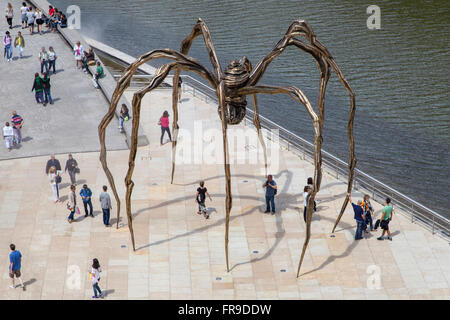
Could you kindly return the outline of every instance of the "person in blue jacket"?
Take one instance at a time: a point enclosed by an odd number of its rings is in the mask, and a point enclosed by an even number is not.
[[[352,200],[350,193],[347,193],[350,202],[353,208],[354,212],[354,219],[356,220],[357,226],[355,234],[355,240],[358,240],[363,239],[362,233],[365,226],[365,219],[364,212],[362,206],[362,201],[358,200],[357,204],[355,205]]]
[[[93,208],[91,199],[92,195],[92,191],[88,188],[87,184],[84,184],[83,187],[80,192],[80,195],[82,199],[84,207],[85,213],[85,217],[87,217],[89,215],[92,217],[93,217]],[[88,215],[88,211],[87,207],[89,206],[90,210],[89,214]]]

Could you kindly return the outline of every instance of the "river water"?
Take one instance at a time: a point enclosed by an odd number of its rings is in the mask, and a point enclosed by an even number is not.
[[[254,65],[280,40],[291,22],[297,19],[307,20],[313,28],[318,38],[331,52],[356,93],[357,111],[355,125],[356,151],[358,168],[445,216],[450,217],[450,156],[449,152],[450,140],[450,50],[450,1],[392,1],[380,0],[375,3],[381,8],[381,30],[369,30],[366,23],[368,16],[366,9],[370,2],[357,0],[291,1],[236,1],[136,0],[132,1],[83,0],[75,2],[81,7],[81,32],[91,37],[134,56],[156,48],[168,48],[179,49],[180,42],[189,34],[198,17],[202,17],[209,26],[218,56],[223,67],[231,60],[246,55]],[[316,103],[319,77],[314,60],[308,55],[290,47],[270,65],[260,84],[299,86],[311,100]],[[346,92],[333,73],[327,89],[323,149],[345,160],[349,157],[346,130],[349,102]],[[289,98],[280,95],[272,96],[259,95],[261,114],[312,142],[313,132],[310,120],[303,108]],[[200,37],[191,48],[190,55],[210,67],[204,44]],[[64,0],[52,0],[53,5],[64,11],[74,1]]]

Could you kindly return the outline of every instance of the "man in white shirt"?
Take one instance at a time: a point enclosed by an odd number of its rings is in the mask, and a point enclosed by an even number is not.
[[[8,149],[10,152],[13,145],[13,140],[14,134],[12,126],[11,127],[8,121],[7,123],[6,121],[5,126],[3,129],[3,137],[5,141],[6,146]]]

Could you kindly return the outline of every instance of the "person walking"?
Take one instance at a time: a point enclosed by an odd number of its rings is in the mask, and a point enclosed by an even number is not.
[[[13,145],[14,133],[12,126],[10,126],[9,122],[5,122],[5,127],[3,127],[3,138],[5,141],[6,149],[7,147],[8,151],[11,151]]]
[[[41,36],[43,34],[42,30],[42,26],[44,23],[43,14],[38,7],[36,10],[36,20],[35,20],[37,25],[38,31],[38,32]]]
[[[6,58],[8,62],[10,62],[12,58],[13,53],[12,48],[12,39],[9,31],[6,31],[5,35],[3,38],[4,51],[4,55]]]
[[[22,29],[24,29],[28,27],[27,22],[27,17],[28,7],[25,1],[24,3],[23,1],[22,6],[20,9],[21,13],[21,17]]]
[[[58,187],[59,182],[58,182],[60,175],[59,177],[59,173],[53,165],[52,167],[50,167],[48,176],[49,178],[53,193],[54,202],[57,203],[57,202],[61,202],[59,198],[59,185]]]
[[[94,218],[93,213],[93,208],[91,199],[92,193],[92,191],[88,188],[87,184],[84,184],[82,189],[80,191],[80,195],[82,199],[84,207],[85,213],[85,217],[89,217],[87,216],[89,215]],[[88,215],[88,205],[90,210]]]
[[[274,198],[277,192],[277,185],[275,181],[274,182],[273,177],[272,175],[268,175],[267,180],[263,185],[264,186],[261,187],[266,188],[265,194],[266,204],[266,209],[265,213],[269,213],[270,211],[270,206],[272,210],[272,214],[276,214],[275,207],[275,203]]]
[[[68,222],[71,223],[74,221],[74,216],[76,209],[76,198],[75,189],[76,191],[75,185],[72,184],[70,187],[69,200],[67,204],[67,209],[68,209],[70,213],[68,217]]]
[[[38,59],[39,59],[41,67],[41,74],[44,74],[44,66],[45,68],[45,72],[48,73],[48,63],[49,57],[47,52],[45,49],[45,47],[42,47],[40,52],[39,53]]]
[[[313,179],[312,177],[308,177],[307,182],[307,184],[310,188],[312,192],[313,189]],[[317,210],[317,204],[315,200],[314,202],[314,212],[318,211]]]
[[[57,55],[52,46],[49,47],[48,56],[48,61],[49,65],[48,67],[50,71],[53,69],[53,74],[56,74],[56,69],[55,65],[57,57]]]
[[[12,26],[13,15],[14,17],[13,7],[11,3],[8,3],[5,11],[5,15],[7,22],[8,26],[9,24],[9,29],[10,29],[14,28]]]
[[[384,236],[387,231],[388,236],[387,239],[391,241],[392,241],[391,233],[390,232],[389,227],[389,223],[392,219],[393,212],[393,208],[391,204],[391,200],[390,198],[386,198],[385,206],[382,210],[382,216],[380,219],[380,226],[383,231],[381,236],[376,239],[379,240],[384,240]]]
[[[53,104],[51,93],[50,76],[49,78],[47,72],[45,72],[42,80],[45,99],[43,106],[46,106],[48,102],[51,104]]]
[[[24,288],[24,284],[21,278],[21,262],[22,256],[19,250],[16,250],[16,246],[14,244],[10,244],[10,249],[11,251],[9,255],[9,262],[10,260],[9,269],[9,276],[11,279],[12,283],[9,287],[13,289],[15,288],[15,283],[14,278],[16,277],[19,281],[22,288]]]
[[[39,73],[35,73],[35,76],[32,89],[31,91],[35,90],[35,97],[36,101],[38,104],[40,103],[44,104],[43,89],[43,81],[41,77],[40,78]]]
[[[119,128],[120,132],[123,132],[123,125],[124,121],[128,121],[129,119],[129,111],[126,105],[124,104],[122,104],[120,113],[119,122]]]
[[[163,145],[163,138],[166,131],[167,131],[169,138],[170,143],[171,141],[171,135],[169,127],[169,115],[168,111],[164,111],[162,116],[159,121],[159,125],[161,126],[161,130],[160,145]]]
[[[35,16],[36,16],[35,12],[33,12],[33,10],[32,6],[29,6],[28,10],[26,14],[27,18],[27,24],[29,28],[30,31],[30,35],[33,35],[34,31]]]
[[[93,80],[94,86],[97,90],[99,87],[98,81],[99,79],[104,77],[104,71],[102,66],[101,65],[100,61],[97,61],[96,66],[97,64],[96,71],[93,76]]]
[[[308,185],[304,187],[303,198],[304,210],[303,214],[304,216],[304,220],[306,224],[307,208],[308,198],[313,188]]]
[[[370,202],[370,196],[367,194],[365,194],[363,200],[362,205],[363,211],[365,218],[366,226],[367,224],[370,228],[370,231],[373,231],[374,229],[372,216],[373,210],[373,208]]]
[[[349,201],[352,205],[354,212],[354,218],[357,222],[357,226],[355,234],[355,240],[358,240],[363,239],[362,233],[365,223],[365,218],[363,213],[362,202],[361,200],[358,200],[357,204],[355,205],[352,200],[351,195],[352,194],[348,193],[347,194],[349,198]]]
[[[76,68],[78,69],[82,68],[82,67],[83,47],[80,42],[81,41],[77,41],[76,44],[73,49],[75,59],[76,63]]]
[[[56,168],[57,171],[61,171],[61,167],[60,163],[58,159],[56,159],[54,154],[52,154],[51,157],[47,162],[45,171],[48,176],[49,170],[52,166]]]
[[[22,141],[21,129],[23,125],[24,120],[23,119],[20,115],[18,115],[16,111],[13,111],[12,114],[11,122],[13,130],[14,138],[16,144],[20,144]]]
[[[105,184],[103,187],[103,191],[100,195],[99,197],[99,201],[100,201],[103,214],[103,222],[106,227],[110,226],[109,222],[110,218],[110,210],[112,209],[111,200],[109,195],[107,192],[107,187]]]
[[[64,172],[68,172],[71,182],[71,184],[76,185],[76,174],[79,169],[78,168],[78,164],[76,160],[74,159],[73,158],[71,154],[69,154],[68,157],[68,159],[65,166]]]
[[[14,43],[14,47],[18,49],[19,53],[19,57],[20,59],[23,58],[23,51],[25,47],[25,42],[23,37],[21,33],[21,31],[19,31],[15,39]]]
[[[204,181],[200,181],[199,185],[201,186],[197,189],[196,197],[195,199],[199,206],[198,214],[203,214],[206,219],[209,219],[209,214],[206,209],[205,203],[206,195],[209,197],[210,201],[212,201],[212,199],[209,194],[206,187],[204,187]]]
[[[95,295],[91,297],[94,298],[92,299],[103,298],[103,294],[99,286],[100,276],[100,272],[102,272],[101,266],[100,265],[98,259],[94,258],[93,261],[92,268],[90,274],[90,278],[92,283],[94,294]]]

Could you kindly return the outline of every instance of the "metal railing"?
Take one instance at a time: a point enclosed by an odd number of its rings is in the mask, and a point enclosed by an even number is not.
[[[445,240],[450,242],[450,220],[394,189],[356,168],[353,188],[362,193],[369,194],[375,201],[383,203],[387,196],[391,199],[393,204],[405,215],[410,218],[413,223],[418,223],[432,232],[444,238]],[[278,130],[281,144],[288,150],[295,152],[305,160],[309,160],[313,164],[314,148],[313,144],[263,116],[259,115],[262,128],[269,131],[274,129]],[[183,80],[182,87],[182,92],[186,92],[190,93],[195,97],[204,100],[206,103],[211,102],[218,104],[218,100],[214,89],[190,76],[186,75],[181,75]],[[339,180],[348,180],[348,164],[342,160],[325,151],[322,148],[322,169],[335,177]],[[133,82],[137,86],[142,86],[152,78],[152,75],[136,75],[134,78],[139,81]],[[244,125],[253,125],[253,111],[248,108],[246,114],[244,121]],[[167,79],[170,84],[174,76],[168,76]]]

